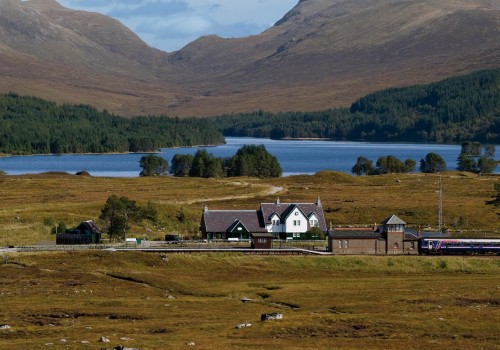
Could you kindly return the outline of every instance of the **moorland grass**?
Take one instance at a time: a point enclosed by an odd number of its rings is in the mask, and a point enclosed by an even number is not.
[[[281,349],[328,349],[351,348],[390,349],[416,348],[433,349],[452,348],[475,349],[495,349],[500,341],[500,260],[493,258],[435,257],[373,257],[251,256],[236,254],[212,254],[174,255],[94,251],[96,252],[9,254],[0,265],[0,303],[0,324],[10,325],[10,329],[0,331],[0,348],[18,348],[41,349],[52,343],[53,347],[70,349],[111,347],[119,344],[142,349],[186,348],[192,342],[202,349],[272,348]],[[283,320],[260,322],[260,315],[272,312],[283,313]],[[235,329],[239,323],[251,323],[251,328]],[[98,342],[102,336],[109,337],[110,345]],[[251,302],[243,303],[240,298],[249,298]]]
[[[64,221],[68,227],[72,227],[87,219],[97,220],[109,195],[125,196],[144,206],[150,201],[156,205],[159,213],[159,222],[155,225],[149,222],[133,224],[129,235],[141,237],[146,234],[149,239],[163,239],[165,233],[178,233],[186,237],[197,237],[202,211],[205,205],[212,209],[258,209],[261,202],[275,202],[279,196],[281,202],[313,202],[320,196],[324,208],[327,225],[372,225],[395,213],[413,227],[436,229],[438,218],[438,175],[428,174],[396,174],[380,176],[358,177],[342,173],[324,171],[314,175],[293,176],[267,180],[251,178],[213,179],[163,177],[139,178],[107,178],[85,177],[56,173],[35,175],[11,176],[0,175],[0,245],[23,245],[41,242],[54,242],[54,236],[50,234],[51,227],[43,223]],[[500,181],[499,176],[478,176],[474,174],[455,172],[448,172],[440,175],[443,183],[443,218],[446,226],[465,236],[500,234],[500,208],[486,204],[494,195],[494,184]],[[185,220],[179,221],[180,212],[184,213]]]

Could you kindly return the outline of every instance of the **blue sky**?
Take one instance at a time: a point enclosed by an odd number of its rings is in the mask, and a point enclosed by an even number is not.
[[[64,6],[70,8],[101,13],[117,19],[131,29],[150,45],[168,52],[180,49],[188,43],[203,35],[216,34],[224,38],[246,36],[260,33],[271,26],[297,4],[299,0],[58,0]]]

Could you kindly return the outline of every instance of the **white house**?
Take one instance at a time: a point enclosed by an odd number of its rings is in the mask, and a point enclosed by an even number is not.
[[[247,239],[250,233],[267,232],[272,234],[274,238],[288,239],[290,240],[319,239],[319,234],[312,229],[316,227],[323,232],[327,231],[324,215],[319,196],[316,203],[281,203],[278,198],[277,203],[262,203],[259,210],[251,211],[209,210],[205,208],[202,218],[200,227],[203,238],[210,239],[230,239],[234,238]]]

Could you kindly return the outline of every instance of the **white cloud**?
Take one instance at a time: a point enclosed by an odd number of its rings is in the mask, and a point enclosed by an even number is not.
[[[152,46],[168,51],[176,50],[203,35],[216,34],[223,37],[237,37],[258,34],[283,17],[299,0],[142,0],[60,0],[61,4],[67,7],[106,14],[119,20],[126,25]]]

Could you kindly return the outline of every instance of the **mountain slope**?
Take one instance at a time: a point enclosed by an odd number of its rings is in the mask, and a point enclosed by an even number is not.
[[[202,37],[176,52],[168,54],[149,47],[131,31],[115,20],[98,14],[66,9],[53,0],[0,0],[0,91],[14,91],[62,101],[87,103],[125,115],[152,113],[156,114],[201,115],[260,110],[278,111],[297,110],[315,110],[348,105],[361,96],[383,88],[436,81],[454,75],[500,65],[500,6],[496,0],[379,0],[302,0],[274,26],[259,35],[234,39],[223,39],[216,36]]]

